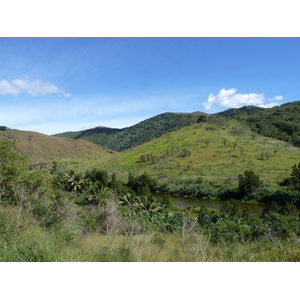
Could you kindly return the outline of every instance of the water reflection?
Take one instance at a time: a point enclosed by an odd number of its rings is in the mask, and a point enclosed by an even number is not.
[[[181,207],[195,206],[198,207],[205,206],[211,209],[213,209],[220,210],[223,205],[224,205],[224,201],[219,200],[215,199],[202,199],[190,197],[186,197],[180,196],[168,195],[168,200],[174,205]],[[248,209],[250,213],[254,213],[258,215],[260,215],[265,206],[256,204],[248,203],[243,203]]]

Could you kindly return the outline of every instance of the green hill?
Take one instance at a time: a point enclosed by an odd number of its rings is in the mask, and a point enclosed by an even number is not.
[[[210,115],[199,112],[189,113],[165,113],[148,119],[130,127],[121,129],[101,127],[75,132],[67,132],[53,135],[57,137],[67,137],[77,139],[83,139],[113,150],[122,152],[130,149],[160,137],[168,133],[175,131],[188,125],[196,123],[200,115],[205,115],[211,118],[219,117],[235,119],[248,125],[250,129],[254,132],[267,137],[270,137],[290,143],[295,146],[300,146],[300,101],[295,101],[272,108],[264,108],[253,106],[246,106],[236,109],[229,109],[213,115]]]
[[[263,108],[255,106],[243,106],[245,107],[237,108],[232,108],[215,114],[213,115],[220,117],[239,117],[256,113],[257,112],[263,111],[266,109],[264,108]]]
[[[34,132],[15,130],[7,130],[3,131],[0,131],[0,141],[11,141],[15,142],[14,150],[27,157],[30,163],[35,164],[56,161],[68,161],[85,162],[85,161],[101,159],[111,156],[114,151],[104,148],[84,140],[77,140],[66,138],[60,138],[46,135]]]
[[[24,132],[5,128],[0,133],[0,140],[9,140],[16,141],[16,150],[28,157],[32,163],[50,162],[56,160],[67,160],[80,163],[77,168],[82,170],[95,167],[117,173],[124,178],[131,172],[137,174],[145,172],[158,178],[201,177],[211,180],[236,180],[237,176],[249,168],[268,181],[280,180],[289,176],[291,167],[299,161],[300,155],[300,149],[291,145],[291,142],[298,147],[297,140],[300,135],[300,102],[294,102],[268,109],[250,106],[237,109],[232,109],[204,118],[198,124],[197,119],[204,113],[165,113],[146,120],[128,128],[118,129],[99,127],[78,132],[70,132],[54,136],[48,136],[33,132]],[[94,144],[97,143],[123,152],[119,153]],[[57,137],[64,135],[71,137],[67,138]]]
[[[196,122],[199,116],[204,113],[199,112],[195,112],[193,113],[164,113],[154,117],[150,118],[130,127],[121,129],[98,127],[82,131],[61,133],[53,136],[60,137],[66,137],[78,139],[83,139],[116,151],[125,151],[159,137],[165,134],[179,129]]]
[[[97,135],[101,141],[101,137],[103,134],[103,136],[116,133],[117,132],[121,131],[124,129],[111,128],[99,126],[94,128],[80,131],[73,131],[61,133],[53,135],[53,136],[58,137],[63,137],[81,139],[89,139],[94,140],[94,143],[96,143],[97,137]]]
[[[300,149],[285,142],[270,138],[266,138],[251,131],[248,126],[233,119],[211,118],[205,123],[197,123],[168,134],[122,153],[118,153],[113,158],[105,159],[100,163],[89,167],[97,167],[116,173],[124,178],[131,172],[135,174],[147,173],[158,178],[201,177],[210,181],[227,180],[236,180],[238,175],[242,173],[247,169],[251,169],[265,180],[270,181],[280,180],[289,176],[292,166],[300,160]]]
[[[251,129],[255,132],[265,136],[274,138],[288,142],[296,146],[300,147],[300,101],[293,102],[287,103],[273,108],[261,108],[253,106],[249,106],[243,107],[239,109],[230,109],[215,115],[219,116],[235,118],[240,121],[242,121],[249,125]]]

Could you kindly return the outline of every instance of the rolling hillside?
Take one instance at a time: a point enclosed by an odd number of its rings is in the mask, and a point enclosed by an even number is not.
[[[77,139],[83,139],[114,150],[122,152],[130,149],[169,133],[195,123],[200,115],[206,115],[213,118],[218,117],[233,119],[248,125],[252,131],[261,135],[281,140],[289,143],[295,146],[300,146],[300,101],[295,101],[271,108],[264,108],[253,106],[246,106],[236,109],[229,109],[212,115],[208,115],[200,112],[188,113],[165,113],[146,120],[130,127],[121,129],[101,127],[75,132],[69,132],[53,135],[59,137],[67,137]]]
[[[249,169],[260,175],[264,181],[276,181],[289,176],[292,166],[300,161],[300,149],[285,142],[270,138],[266,138],[251,131],[248,126],[235,120],[229,120],[222,118],[212,118],[207,122],[190,125],[122,153],[117,154],[113,158],[105,159],[97,165],[90,166],[108,170],[126,178],[129,172],[140,174],[145,172],[157,178],[200,177],[211,181],[226,180],[237,180],[238,175]]]
[[[300,134],[300,102],[292,102],[270,109],[265,109],[252,106],[228,110],[203,119],[201,123],[196,122],[202,113],[198,112],[192,113],[165,113],[149,119],[127,128],[119,129],[100,127],[79,132],[71,132],[53,136],[47,136],[39,133],[14,130],[8,130],[0,131],[0,140],[16,141],[15,150],[27,156],[32,163],[50,162],[56,160],[65,160],[80,163],[77,168],[81,170],[94,167],[117,173],[125,179],[130,171],[135,174],[146,172],[158,178],[195,177],[203,177],[210,181],[227,180],[236,180],[238,175],[250,168],[264,179],[268,181],[280,180],[289,176],[292,166],[300,161],[300,149],[290,144],[295,142]],[[123,152],[119,153],[95,144],[108,145]],[[71,138],[57,137],[65,135]]]
[[[192,113],[164,113],[149,119],[143,121],[131,127],[120,129],[101,127],[97,127],[95,128],[77,132],[67,132],[53,135],[57,137],[67,137],[77,139],[83,139],[89,141],[116,151],[125,151],[159,137],[165,134],[179,129],[196,122],[198,118],[203,113],[197,112]]]
[[[247,124],[248,124],[253,131],[262,135],[282,140],[290,143],[296,146],[300,147],[300,101],[295,101],[271,108],[261,108],[253,106],[247,106],[237,109],[231,109],[215,114],[218,116],[234,118]]]
[[[109,157],[112,155],[113,151],[83,140],[77,140],[65,138],[60,138],[49,136],[35,132],[22,131],[16,130],[8,130],[4,131],[0,131],[0,140],[5,141],[11,141],[15,142],[14,150],[27,157],[30,163],[35,164],[56,161],[73,161],[80,162],[92,160],[102,159],[105,157]]]

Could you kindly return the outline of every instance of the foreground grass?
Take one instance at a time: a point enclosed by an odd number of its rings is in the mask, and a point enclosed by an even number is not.
[[[121,236],[116,236],[113,247],[110,251],[106,235],[94,235],[78,237],[78,241],[82,248],[82,253],[90,253],[91,257],[97,261],[132,261],[155,262],[295,262],[300,261],[300,245],[295,243],[294,244],[286,245],[281,249],[277,247],[269,240],[263,240],[256,242],[242,244],[236,243],[227,243],[216,245],[210,242],[207,237],[201,234],[194,234],[187,242],[183,249],[182,234],[149,234],[135,237],[135,242],[130,244],[127,237]]]
[[[66,235],[66,231],[62,228],[58,230],[47,230],[39,226],[39,222],[26,212],[22,211],[18,208],[6,207],[0,207],[0,261],[29,262],[34,262],[79,261],[84,260],[84,255],[76,243]]]
[[[85,234],[81,233],[70,235],[66,227],[49,230],[40,227],[37,221],[28,214],[12,207],[0,207],[0,261],[29,262],[111,262],[194,262],[245,262],[290,261],[295,262],[300,260],[300,246],[298,241],[288,244],[283,244],[281,248],[275,246],[270,240],[264,239],[255,242],[239,243],[225,243],[215,244],[211,242],[208,235],[204,235],[198,232],[192,232],[187,235],[182,232],[174,233],[147,233],[135,235],[125,235],[117,234],[113,236],[96,233]]]

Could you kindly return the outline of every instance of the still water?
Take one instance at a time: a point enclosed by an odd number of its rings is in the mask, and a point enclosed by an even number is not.
[[[189,197],[180,196],[168,195],[168,198],[171,203],[177,206],[182,207],[194,206],[198,207],[205,206],[209,208],[214,209],[220,210],[225,201],[214,199],[204,199]],[[260,215],[265,206],[257,204],[247,203],[243,203],[249,210],[249,212],[254,213],[258,215]]]

